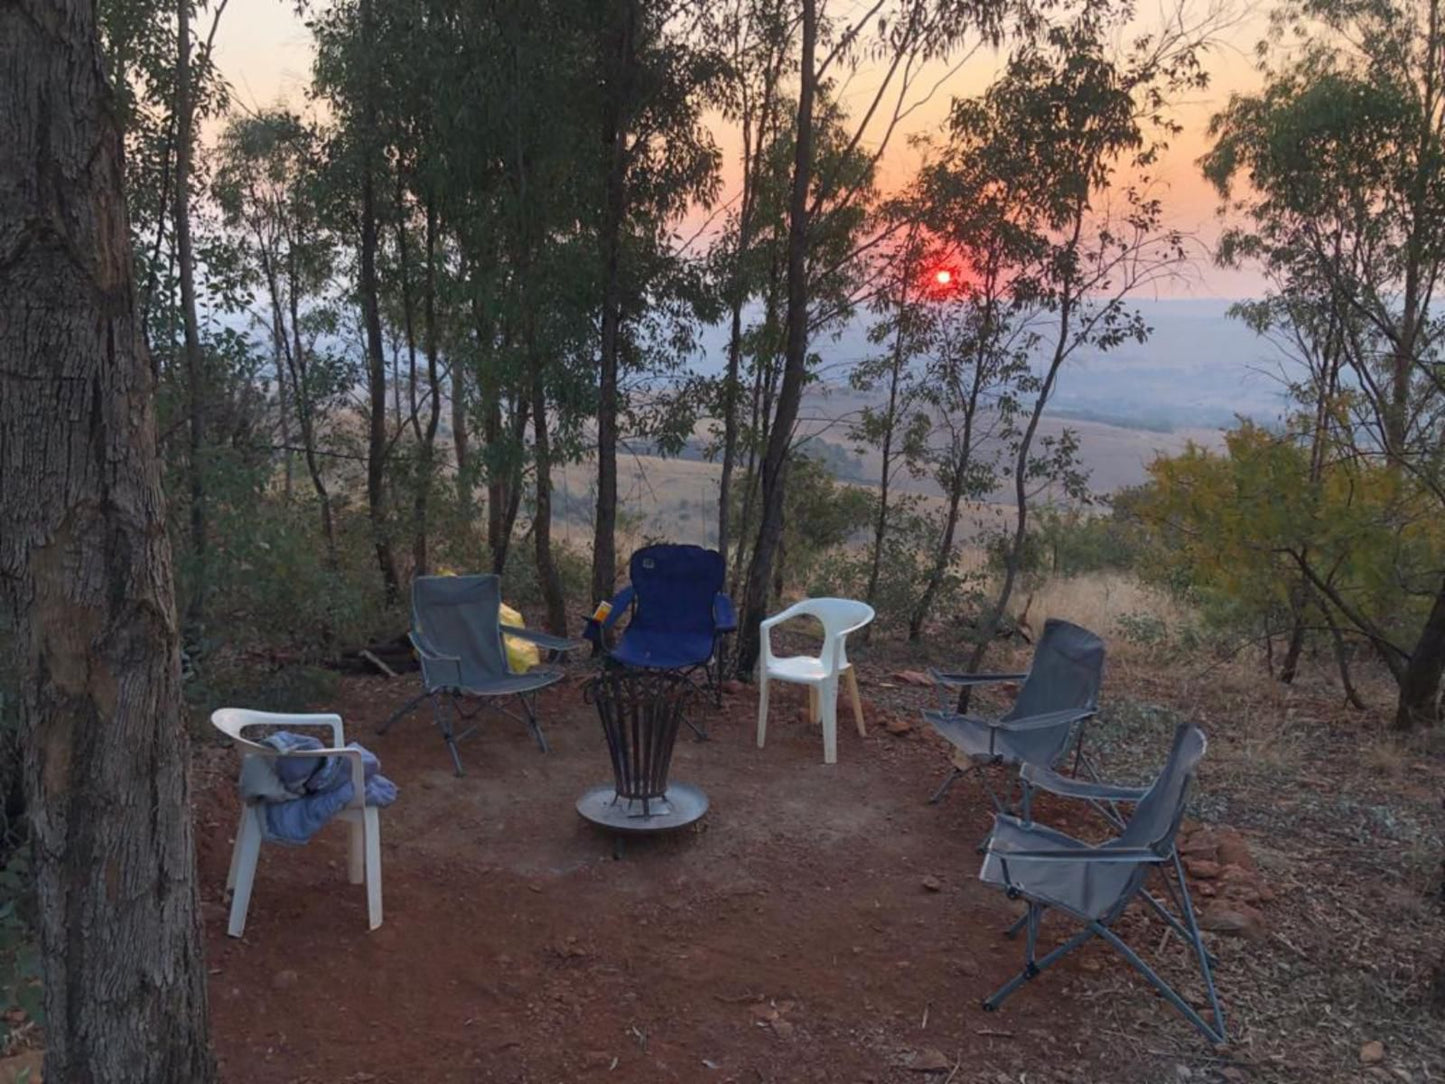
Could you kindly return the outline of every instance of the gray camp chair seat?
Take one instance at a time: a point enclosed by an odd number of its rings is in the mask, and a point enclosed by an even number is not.
[[[1029,672],[969,674],[930,670],[944,702],[939,709],[923,711],[924,720],[972,763],[968,770],[955,765],[929,801],[937,804],[962,775],[992,765],[1015,767],[1026,765],[1053,766],[1069,748],[1071,736],[1082,761],[1083,725],[1096,714],[1105,654],[1104,642],[1092,632],[1060,619],[1049,619],[1044,626]],[[998,682],[1020,682],[1020,690],[1011,709],[995,721],[954,711],[948,702],[961,690]],[[998,812],[1009,812],[1008,807],[984,777],[985,786]]]
[[[474,718],[480,708],[469,714],[462,709],[464,697],[516,718],[496,701],[516,696],[526,716],[522,719],[544,753],[549,749],[536,715],[536,692],[563,679],[562,669],[542,665],[520,674],[510,671],[503,636],[519,637],[557,654],[583,647],[585,642],[501,624],[501,578],[492,574],[461,576],[417,576],[412,584],[412,628],[409,635],[420,662],[423,690],[378,728],[381,734],[423,699],[431,699],[434,720],[449,750],[457,776],[464,774],[456,745],[477,730],[474,726],[457,735],[450,716],[453,711],[464,720]]]
[[[1167,764],[1147,789],[1088,784],[1034,771],[1033,785],[1061,782],[1061,792],[1092,802],[1115,801],[1135,804],[1117,837],[1094,846],[1043,825],[1004,814],[997,814],[979,877],[985,882],[1027,902],[1027,911],[1008,932],[1009,936],[1026,929],[1025,965],[1022,971],[982,1003],[985,1010],[994,1011],[1009,995],[1095,936],[1107,942],[1147,979],[1164,998],[1213,1043],[1227,1041],[1223,1013],[1213,981],[1211,958],[1204,946],[1175,842],[1196,768],[1208,745],[1201,730],[1183,723],[1177,729]],[[1207,1020],[1118,936],[1112,927],[1134,901],[1146,904],[1193,953],[1205,986],[1212,1019]],[[1049,910],[1072,917],[1084,928],[1040,958],[1036,952],[1041,918]],[[1161,876],[1178,915],[1145,890],[1150,873]]]

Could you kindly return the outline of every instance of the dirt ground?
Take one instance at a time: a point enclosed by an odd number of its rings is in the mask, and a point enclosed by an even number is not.
[[[869,735],[860,739],[841,710],[839,764],[824,766],[819,731],[800,720],[801,690],[776,694],[766,750],[754,746],[756,695],[750,687],[705,710],[711,741],[680,736],[671,778],[703,787],[712,807],[698,829],[630,845],[616,861],[609,841],[575,814],[575,797],[611,776],[598,722],[579,692],[585,666],[541,698],[541,715],[553,752],[543,756],[519,722],[494,717],[461,748],[468,775],[458,779],[424,708],[379,738],[373,728],[414,691],[415,678],[345,680],[338,703],[350,736],[377,751],[401,798],[382,815],[385,925],[368,934],[363,889],[346,884],[344,829],[332,826],[307,848],[264,847],[244,940],[226,938],[224,884],[236,813],[234,751],[211,748],[200,757],[197,820],[216,1045],[226,1080],[242,1084],[314,1084],[489,1081],[944,1082],[1441,1079],[1445,1023],[1420,1001],[1421,972],[1390,979],[1406,1006],[1383,1010],[1327,983],[1325,1018],[1289,993],[1312,982],[1309,964],[1333,974],[1307,930],[1324,928],[1292,892],[1269,906],[1270,939],[1209,936],[1235,1044],[1213,1051],[1107,948],[1091,945],[1020,991],[995,1014],[981,1012],[979,1000],[1020,968],[1021,946],[1000,936],[1019,906],[978,882],[975,845],[990,823],[985,795],[967,780],[937,807],[924,802],[948,766],[942,747],[917,726],[895,735],[883,723],[912,719],[933,693],[900,685],[883,661],[860,663]],[[1173,722],[1147,713],[1119,716],[1101,731],[1101,753],[1131,748],[1142,762],[1162,760]],[[1196,995],[1183,950],[1151,919],[1130,915],[1125,935]],[[1391,919],[1400,936],[1438,937],[1442,923],[1421,905],[1414,932]],[[1079,810],[1052,807],[1039,815],[1070,830],[1088,830]],[[1217,796],[1199,816],[1245,822],[1241,807]],[[1361,1039],[1381,1039],[1387,1053],[1380,1065],[1357,1061]],[[1284,883],[1292,875],[1265,851],[1261,864]],[[1298,1002],[1304,1023],[1269,1007]],[[1062,921],[1045,921],[1046,939],[1067,929]]]

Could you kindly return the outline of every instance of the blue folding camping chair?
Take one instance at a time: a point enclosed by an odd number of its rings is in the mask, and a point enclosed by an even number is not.
[[[675,671],[690,675],[701,671],[717,705],[721,704],[721,639],[737,629],[734,605],[724,591],[726,566],[720,552],[693,545],[657,544],[634,551],[629,564],[629,584],[610,601],[610,610],[602,620],[590,620],[584,635],[605,648],[609,663],[631,668]],[[606,649],[606,633],[626,614],[630,616],[616,645]],[[689,720],[694,731],[704,736]]]

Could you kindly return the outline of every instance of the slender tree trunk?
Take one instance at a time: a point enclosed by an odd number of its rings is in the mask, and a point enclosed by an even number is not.
[[[617,451],[618,381],[622,311],[621,266],[622,234],[626,216],[629,124],[628,114],[634,77],[637,24],[637,0],[614,0],[607,52],[610,58],[603,140],[609,151],[601,235],[603,282],[597,428],[597,497],[594,521],[592,591],[594,599],[607,599],[614,593],[616,575]]]
[[[434,201],[429,195],[426,200],[423,281],[424,352],[426,357],[429,406],[426,426],[419,434],[418,473],[413,500],[413,517],[414,529],[413,552],[415,571],[418,576],[429,572],[428,535],[428,515],[434,463],[435,442],[441,415],[435,267],[437,239],[437,219]]]
[[[123,190],[119,107],[107,87],[94,4],[79,0],[0,4],[0,323],[0,606],[16,623],[4,650],[14,654],[28,819],[32,840],[45,1017],[45,1080],[91,1084],[210,1084],[217,1075],[209,1050],[206,974],[200,930],[174,587],[157,450],[155,386],[140,327]]]
[[[1067,357],[1067,344],[1076,298],[1066,291],[1060,305],[1058,323],[1058,338],[1049,368],[1041,385],[1019,445],[1014,463],[1015,515],[1014,529],[1006,555],[1005,574],[1003,584],[982,628],[980,638],[970,655],[966,669],[971,672],[978,670],[999,628],[1016,582],[1027,536],[1028,514],[1027,472],[1032,445],[1043,413],[1050,399],[1059,371]],[[958,702],[958,712],[967,712],[970,688],[963,687]],[[1076,220],[1074,238],[1077,243],[1081,220]]]
[[[288,364],[291,368],[291,385],[295,400],[295,408],[302,439],[304,460],[317,498],[324,541],[326,545],[328,566],[334,571],[340,568],[331,500],[321,470],[317,448],[315,414],[306,348],[300,331],[298,273],[293,252],[288,252],[291,345],[287,353]],[[267,277],[274,307],[279,309],[280,297],[277,281],[273,273]]]
[[[194,149],[190,17],[192,0],[177,0],[176,112],[177,116],[176,172],[174,198],[174,225],[179,276],[189,428],[189,449],[187,475],[190,500],[189,523],[193,575],[186,616],[191,633],[198,634],[204,618],[207,583],[207,502],[205,486],[205,373],[199,338],[189,204],[191,160]]]
[[[551,465],[543,359],[534,355],[531,364],[532,414],[534,433],[535,471],[535,503],[533,531],[538,582],[545,602],[547,629],[558,635],[566,635],[565,601],[551,546]]]
[[[875,602],[881,571],[883,550],[885,545],[888,519],[891,476],[893,465],[893,442],[897,421],[897,401],[904,356],[904,324],[907,299],[907,271],[901,277],[892,363],[889,372],[889,391],[881,451],[882,461],[879,479],[878,511],[876,516],[869,574],[865,594],[865,601],[871,605]],[[873,622],[862,630],[863,643],[870,642]],[[917,639],[912,633],[910,626],[910,639]]]
[[[777,409],[762,466],[762,512],[757,540],[749,570],[744,614],[738,637],[737,673],[750,677],[759,653],[759,625],[765,614],[769,576],[774,553],[782,537],[787,459],[800,406],[807,361],[808,309],[807,254],[808,246],[808,206],[812,173],[813,110],[817,76],[815,61],[817,30],[816,0],[802,0],[802,21],[799,100],[796,119],[794,168],[790,196],[787,262],[787,311],[785,365]]]
[[[367,469],[367,498],[374,550],[388,606],[397,602],[400,581],[388,533],[388,507],[385,472],[388,445],[386,426],[386,363],[380,319],[377,270],[378,224],[375,187],[378,132],[378,110],[370,78],[365,81],[362,126],[360,275],[358,285],[366,339],[369,391],[369,419]],[[373,0],[361,0],[360,14],[363,49],[369,51],[375,44]]]
[[[289,399],[285,353],[286,335],[280,312],[276,307],[273,296],[273,360],[277,383],[277,412],[281,442],[283,449],[283,500],[288,504],[292,501],[294,484],[294,462],[289,421]]]
[[[923,627],[931,613],[933,605],[953,557],[957,526],[961,508],[962,480],[955,480],[950,488],[949,502],[944,531],[938,545],[924,591],[909,616],[908,635],[909,641],[915,643],[920,640]]]

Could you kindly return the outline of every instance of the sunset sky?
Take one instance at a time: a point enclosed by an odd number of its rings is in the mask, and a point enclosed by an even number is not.
[[[1208,118],[1228,101],[1230,93],[1255,89],[1260,79],[1253,66],[1252,49],[1263,33],[1263,12],[1239,17],[1218,34],[1218,43],[1204,59],[1212,80],[1209,89],[1179,103],[1175,112],[1185,131],[1174,142],[1157,171],[1171,224],[1197,237],[1200,254],[1183,280],[1160,289],[1163,297],[1239,298],[1258,293],[1260,280],[1252,273],[1225,272],[1213,267],[1206,251],[1218,234],[1217,199],[1200,175],[1196,162],[1207,147]],[[216,38],[217,61],[239,104],[252,108],[284,101],[301,108],[310,76],[311,46],[309,33],[289,0],[230,0]],[[976,94],[986,87],[1003,58],[991,52],[978,52],[937,93],[909,117],[907,135],[937,130],[952,97]],[[903,139],[896,136],[883,163],[883,185],[893,188],[907,177],[919,159]],[[844,99],[861,105],[877,82],[867,69],[856,72],[845,89]],[[737,142],[726,128],[719,127],[713,132],[728,159],[725,178],[735,181]],[[1135,25],[1149,28],[1152,8],[1146,2]]]

